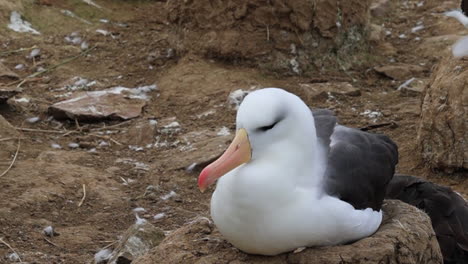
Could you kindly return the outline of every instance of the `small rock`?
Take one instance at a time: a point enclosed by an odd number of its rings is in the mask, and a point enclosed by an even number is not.
[[[13,87],[0,87],[0,104],[3,103],[7,102],[8,100],[18,94],[21,90]],[[2,77],[0,71],[0,82]],[[1,72],[1,68],[0,70]]]
[[[94,255],[95,263],[96,264],[103,264],[107,263],[107,260],[111,257],[112,251],[109,249],[102,249]]]
[[[361,92],[359,88],[356,88],[349,83],[345,82],[329,82],[325,83],[305,83],[299,84],[301,88],[305,91],[308,97],[315,100],[320,99],[328,99],[330,95],[333,96],[338,96],[342,95],[347,96],[360,96]]]
[[[370,10],[372,17],[380,17],[385,16],[390,9],[391,7],[391,1],[389,0],[379,0],[370,5]]]
[[[0,61],[0,82],[9,82],[14,81],[19,79],[19,76],[8,68],[2,63]]]
[[[132,225],[123,235],[119,242],[117,246],[111,254],[108,263],[130,263],[138,257],[142,256],[158,245],[165,237],[164,232],[150,223],[146,221],[144,223]],[[121,262],[126,261],[128,262]]]
[[[396,64],[394,65],[388,65],[375,67],[374,70],[379,73],[385,76],[395,80],[401,80],[399,81],[407,80],[412,77],[421,75],[424,71],[424,68],[420,66],[416,65],[404,64]]]
[[[44,234],[49,237],[53,237],[58,235],[58,232],[57,234],[52,226],[48,226],[44,228],[43,231]]]

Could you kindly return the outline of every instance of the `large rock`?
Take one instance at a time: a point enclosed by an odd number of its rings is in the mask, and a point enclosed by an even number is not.
[[[297,253],[289,253],[271,257],[249,255],[241,252],[225,241],[209,220],[205,218],[201,218],[186,225],[172,233],[158,246],[150,251],[147,255],[137,259],[135,263],[143,264],[162,263],[197,263],[212,264],[234,263],[238,264],[249,263],[269,263],[280,264],[287,263],[306,264],[371,263],[421,263],[430,264],[443,263],[440,249],[429,218],[425,213],[414,207],[399,201],[387,200],[383,208],[384,214],[384,220],[378,231],[372,236],[347,245],[329,247],[309,248]]]
[[[79,93],[70,99],[56,103],[48,108],[49,113],[58,119],[76,119],[80,121],[96,121],[104,119],[112,119],[125,120],[134,118],[140,115],[144,106],[149,98],[145,93],[158,88],[154,85],[135,88],[116,87],[100,91],[84,92]]]
[[[432,168],[446,170],[468,169],[468,60],[459,60],[446,56],[437,67],[432,75],[431,79],[425,92],[421,113],[421,119],[418,132],[418,140],[419,144],[422,148],[422,154],[424,159]]]

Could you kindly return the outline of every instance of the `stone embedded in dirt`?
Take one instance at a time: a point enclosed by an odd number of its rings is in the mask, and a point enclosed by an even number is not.
[[[16,95],[21,92],[21,90],[13,87],[8,87],[0,86],[0,104],[3,103],[7,102],[8,100]]]
[[[146,93],[157,88],[155,85],[136,88],[132,88],[116,87],[100,91],[86,92],[79,93],[72,98],[65,101],[59,102],[49,107],[49,113],[57,119],[76,119],[79,121],[95,121],[105,119],[116,119],[125,120],[137,117],[141,114],[142,109],[146,105],[146,101],[149,99]]]
[[[19,79],[19,76],[8,68],[2,63],[0,61],[0,82],[9,82],[14,81]]]
[[[147,254],[135,260],[135,263],[143,264],[162,263],[197,263],[212,264],[235,263],[239,264],[248,263],[273,263],[277,264],[288,263],[307,264],[370,263],[422,263],[431,264],[442,263],[442,257],[436,237],[432,228],[430,218],[422,211],[412,206],[396,200],[386,200],[383,207],[384,218],[381,226],[376,233],[369,237],[350,244],[337,246],[308,248],[298,253],[287,253],[271,257],[246,254],[236,249],[226,241],[213,225],[211,221],[206,218],[200,218],[185,225],[173,232],[156,247]]]
[[[154,124],[153,120],[139,120],[137,123],[131,126],[126,134],[123,134],[124,138],[127,142],[128,145],[145,147],[154,143],[154,141],[156,130],[156,124]]]
[[[376,0],[378,1],[373,1],[373,2],[370,7],[371,16],[376,18],[379,17],[379,18],[386,15],[390,10],[392,1],[390,0]]]
[[[309,99],[327,99],[331,96],[338,96],[342,95],[349,96],[360,96],[361,92],[359,88],[356,88],[351,84],[347,82],[329,82],[325,83],[303,83],[299,85],[303,90],[308,98]]]
[[[416,77],[420,75],[424,72],[424,68],[420,66],[416,65],[404,64],[395,64],[393,65],[388,65],[375,67],[374,70],[379,73],[385,76],[395,80],[404,81],[409,79],[413,77]]]
[[[130,263],[137,258],[146,254],[153,248],[159,245],[159,244],[165,237],[164,233],[161,229],[156,227],[150,223],[146,221],[140,221],[130,227],[123,235],[118,244],[112,253],[107,263],[111,264],[122,263]]]
[[[196,151],[189,152],[170,163],[174,166],[173,169],[183,169],[189,172],[198,172],[206,166],[218,158],[225,151],[233,137],[232,135],[216,136],[216,132],[211,133],[206,133],[207,135],[211,135],[211,137],[201,139],[193,141],[193,147]]]
[[[1,115],[0,116],[0,138],[8,138],[13,137],[15,138],[19,136],[19,134],[15,128]]]
[[[449,172],[462,169],[468,169],[468,91],[467,87],[468,79],[468,61],[457,59],[448,56],[442,60],[434,71],[432,75],[424,95],[422,106],[421,119],[419,126],[417,139],[422,149],[423,159],[434,169],[445,170]]]

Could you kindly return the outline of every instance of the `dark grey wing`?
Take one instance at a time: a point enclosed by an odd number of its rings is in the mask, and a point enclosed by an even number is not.
[[[324,184],[325,192],[330,195],[338,198],[354,206],[355,209],[360,209],[371,208],[375,210],[380,210],[382,205],[387,186],[393,176],[395,171],[395,167],[398,162],[398,149],[396,144],[385,135],[368,133],[360,130],[337,125],[334,130],[331,139],[327,168],[325,174]]]
[[[430,216],[433,228],[436,234],[444,259],[444,264],[457,263],[468,263],[468,203],[459,195],[449,188],[432,183],[416,177],[404,175],[395,175],[388,187],[386,198],[397,199],[415,206],[424,211]]]
[[[333,111],[326,109],[312,109],[312,113],[314,118],[316,128],[317,138],[320,144],[321,144],[327,148],[327,152],[329,151],[329,147],[331,140],[331,136],[337,123],[337,119]]]

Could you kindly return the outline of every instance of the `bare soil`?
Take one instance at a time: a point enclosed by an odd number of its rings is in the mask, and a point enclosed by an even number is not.
[[[373,23],[384,26],[381,39],[370,46],[367,63],[350,67],[336,67],[303,75],[286,74],[240,61],[208,56],[186,47],[191,44],[184,42],[182,49],[175,44],[181,32],[175,32],[168,15],[171,1],[95,1],[105,8],[99,9],[77,0],[69,1],[40,0],[36,1],[0,1],[0,61],[23,79],[42,67],[47,69],[59,64],[60,66],[22,84],[22,91],[16,98],[30,98],[28,104],[10,99],[10,105],[0,104],[0,114],[20,131],[19,136],[5,125],[0,128],[0,174],[9,167],[20,144],[16,160],[12,168],[0,178],[0,237],[16,251],[23,261],[34,263],[88,263],[98,250],[113,243],[136,220],[132,209],[142,207],[147,210],[139,215],[166,231],[172,231],[198,216],[210,216],[208,211],[211,192],[200,194],[196,185],[200,164],[192,170],[185,169],[194,163],[206,163],[228,145],[231,136],[221,136],[217,133],[224,127],[234,131],[235,109],[227,99],[233,90],[276,86],[284,88],[299,95],[312,107],[330,108],[336,112],[342,124],[354,127],[366,127],[377,124],[395,123],[372,130],[389,135],[399,146],[400,159],[397,172],[419,176],[450,187],[468,198],[468,177],[462,173],[450,175],[431,170],[422,160],[421,150],[416,141],[422,95],[418,93],[406,95],[396,89],[406,80],[393,80],[374,71],[374,67],[397,63],[420,66],[422,70],[410,75],[426,82],[442,56],[450,56],[448,49],[457,36],[468,33],[457,21],[444,17],[441,12],[459,7],[459,1],[423,1],[394,1],[385,16],[371,18]],[[88,123],[48,119],[47,107],[60,100],[65,91],[57,91],[77,76],[98,82],[88,90],[97,90],[117,86],[133,87],[155,84],[160,88],[151,93],[151,98],[140,117],[126,122],[111,121]],[[322,82],[347,82],[361,90],[361,95],[311,96],[304,87]],[[5,28],[10,14],[8,10],[20,10],[28,21],[43,34],[35,35],[14,32]],[[63,40],[73,32],[78,32],[94,50],[64,65],[64,60],[82,53],[80,47]],[[11,263],[7,256],[13,251],[0,243],[0,263]],[[34,46],[41,49],[40,57],[28,58],[30,51],[17,51]],[[51,224],[59,236],[45,237],[41,230]],[[70,10],[92,24],[61,14],[62,9]],[[163,129],[174,120],[180,124],[180,129]],[[36,123],[29,123],[25,119],[38,116],[42,119]],[[422,30],[411,33],[420,20],[424,26]],[[104,29],[111,33],[106,36],[96,33],[96,29]],[[366,110],[381,113],[376,117],[368,117]],[[69,143],[79,143],[79,148],[68,148]],[[164,217],[155,220],[152,216],[164,212]],[[149,126],[150,119],[158,121],[156,127]],[[14,69],[17,64],[25,64],[24,69]],[[130,146],[144,146],[139,152]],[[52,148],[52,144],[60,144],[61,149]],[[164,200],[173,191],[176,195]],[[107,24],[99,19],[109,19]],[[156,144],[147,149],[146,144]],[[192,38],[198,32],[190,32]]]

